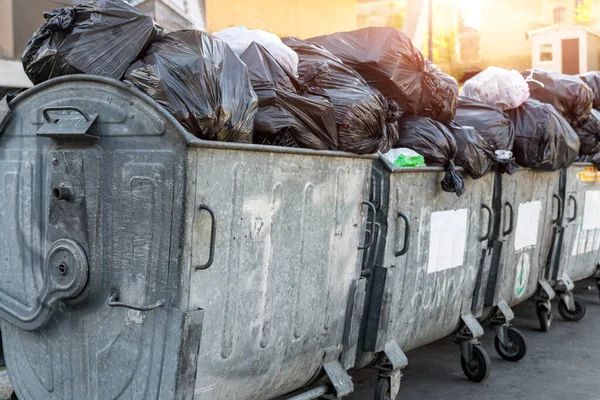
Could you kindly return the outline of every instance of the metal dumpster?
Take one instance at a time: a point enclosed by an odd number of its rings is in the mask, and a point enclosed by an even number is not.
[[[556,240],[556,248],[551,269],[548,275],[549,280],[561,297],[558,304],[558,311],[562,318],[569,321],[579,321],[585,316],[586,307],[584,302],[571,294],[575,282],[599,275],[600,261],[600,173],[592,164],[582,163],[576,163],[563,171],[561,187],[564,209],[560,232]]]
[[[374,222],[374,245],[364,252],[363,275],[368,277],[364,323],[360,334],[358,368],[373,366],[381,372],[375,393],[375,399],[395,398],[400,385],[400,370],[408,364],[405,352],[453,334],[461,346],[463,371],[473,380],[482,381],[489,375],[489,358],[476,339],[484,334],[477,320],[483,309],[483,293],[489,267],[488,242],[492,233],[493,213],[492,208],[493,186],[493,173],[478,180],[466,179],[466,193],[460,198],[454,194],[443,192],[440,186],[444,173],[443,168],[395,168],[382,156],[374,162],[371,189],[371,201],[377,210],[369,215],[369,222]]]
[[[513,175],[496,174],[494,205],[496,220],[492,246],[493,251],[492,262],[486,293],[485,301],[487,317],[497,326],[497,322],[509,321],[514,317],[511,308],[533,297],[538,298],[537,311],[543,330],[548,330],[551,320],[550,301],[555,294],[547,279],[547,267],[551,261],[553,245],[562,211],[562,202],[559,193],[560,171],[552,172],[537,171],[529,169],[522,169]]]
[[[360,319],[364,296],[364,280],[360,276],[363,240],[372,158],[339,153],[221,143],[207,143],[191,136],[155,101],[119,81],[90,76],[67,76],[43,83],[2,104],[0,115],[0,171],[4,181],[0,196],[0,247],[4,250],[0,262],[0,312],[2,335],[11,380],[20,399],[267,399],[302,388],[326,374],[329,384],[310,392],[343,396],[353,389],[345,370],[354,364],[357,336],[351,321]]]

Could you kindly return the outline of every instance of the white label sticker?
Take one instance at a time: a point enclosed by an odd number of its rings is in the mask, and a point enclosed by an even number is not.
[[[571,254],[573,256],[584,254],[591,252],[597,252],[600,248],[600,230],[590,231],[584,231],[578,228],[574,241],[573,248]]]
[[[519,251],[526,248],[535,246],[537,243],[537,238],[539,226],[540,215],[542,207],[539,201],[521,203],[519,206],[517,216],[517,223],[515,235],[515,251]]]
[[[600,229],[600,190],[595,190],[593,191],[586,191],[585,198],[584,210],[583,219],[583,230],[591,230]]]
[[[439,212],[435,212],[431,214],[430,238],[428,264],[427,273],[433,273],[457,267],[463,265],[467,240],[468,224],[468,209],[461,209]]]

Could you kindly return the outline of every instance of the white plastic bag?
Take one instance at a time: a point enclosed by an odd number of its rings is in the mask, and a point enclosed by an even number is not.
[[[230,27],[213,34],[218,38],[226,42],[237,55],[241,56],[244,51],[249,47],[251,43],[255,42],[263,46],[285,69],[294,74],[294,76],[298,76],[298,67],[299,59],[297,53],[283,43],[277,35],[261,30],[249,30],[243,26],[241,27]]]
[[[512,70],[511,71],[496,67],[489,67],[472,78],[466,81],[460,93],[461,96],[497,107],[505,111],[516,108],[522,105],[530,97],[529,87],[526,81],[518,71]]]

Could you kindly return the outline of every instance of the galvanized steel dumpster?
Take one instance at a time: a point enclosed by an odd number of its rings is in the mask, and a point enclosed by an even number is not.
[[[548,330],[551,319],[550,301],[555,294],[547,279],[547,267],[551,261],[553,244],[562,211],[562,204],[559,189],[561,171],[551,172],[522,169],[513,175],[496,174],[494,204],[496,219],[492,245],[493,251],[492,264],[487,287],[485,304],[492,322],[510,321],[514,316],[510,308],[536,296],[539,301],[536,309],[544,330]]]
[[[369,213],[369,221],[374,223],[374,246],[365,251],[363,275],[368,276],[365,317],[359,344],[360,355],[357,367],[373,366],[381,372],[375,395],[376,399],[395,398],[399,388],[400,370],[407,365],[405,352],[453,334],[461,345],[463,368],[471,366],[465,372],[474,380],[483,381],[489,373],[489,358],[476,339],[484,333],[476,319],[483,310],[483,293],[489,267],[488,241],[491,237],[493,224],[492,200],[493,194],[493,174],[488,175],[478,180],[466,179],[466,193],[461,197],[442,191],[440,184],[445,172],[442,168],[395,168],[383,157],[373,165],[371,202],[375,205],[376,213]]]
[[[571,294],[575,282],[599,275],[600,261],[600,173],[592,164],[582,163],[576,163],[563,171],[561,193],[563,199],[564,211],[561,221],[561,228],[557,236],[553,261],[548,277],[554,288],[561,296],[558,306],[559,313],[563,319],[570,321],[577,321],[582,319],[586,312],[585,302]]]
[[[0,247],[4,250],[0,262],[0,313],[4,346],[11,379],[20,399],[265,399],[288,393],[317,380],[323,372],[331,378],[332,394],[342,396],[353,389],[345,369],[353,366],[357,337],[351,321],[360,319],[365,282],[360,276],[364,228],[372,159],[339,153],[207,142],[192,137],[155,101],[119,81],[89,76],[69,76],[49,81],[29,90],[4,105],[0,117],[0,168],[3,184],[0,194]],[[323,387],[311,393],[324,393]]]

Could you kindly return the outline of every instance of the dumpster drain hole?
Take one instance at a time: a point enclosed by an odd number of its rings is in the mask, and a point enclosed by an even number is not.
[[[59,188],[54,188],[52,192],[54,197],[57,199],[59,199],[61,196],[61,192]]]
[[[61,263],[58,267],[59,274],[64,276],[65,275],[67,274],[68,270],[68,268],[66,264],[65,263]]]

